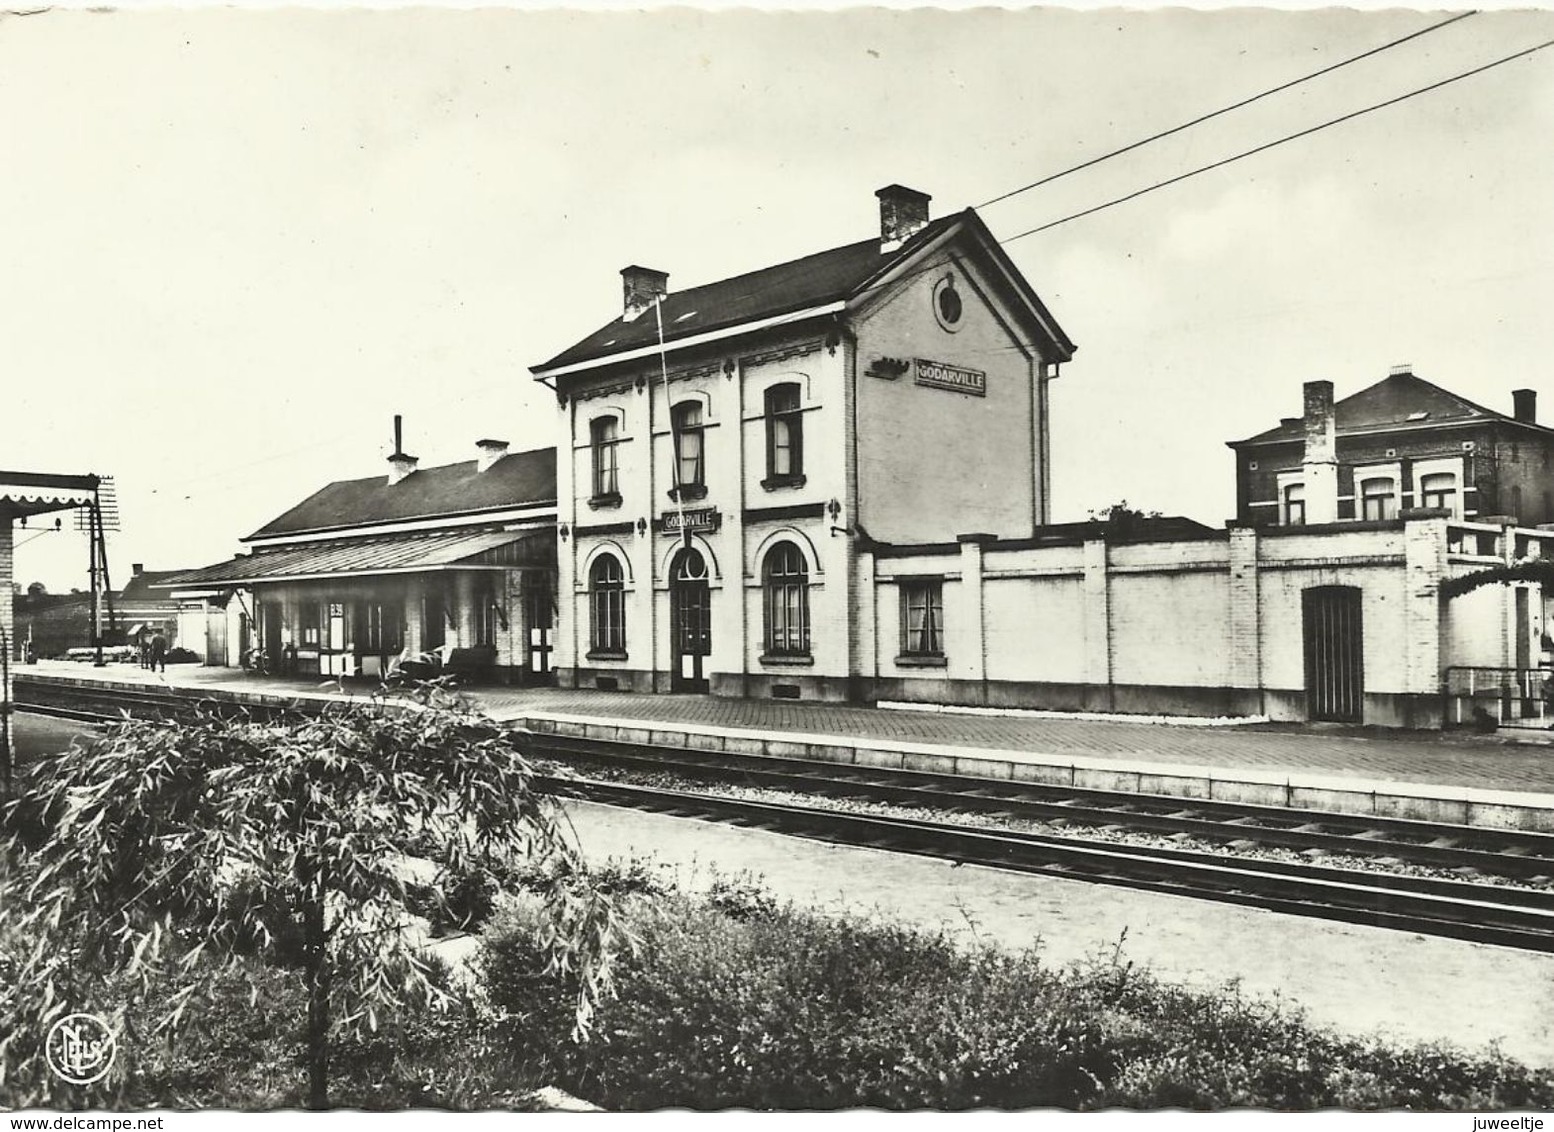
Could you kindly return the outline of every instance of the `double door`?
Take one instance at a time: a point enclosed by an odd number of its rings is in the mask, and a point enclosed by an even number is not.
[[[711,651],[711,612],[709,579],[705,560],[699,549],[689,548],[679,552],[672,565],[670,584],[671,610],[672,671],[671,686],[674,691],[705,692],[710,689],[707,668]]]

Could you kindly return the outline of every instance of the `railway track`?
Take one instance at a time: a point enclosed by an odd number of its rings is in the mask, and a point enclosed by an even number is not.
[[[761,828],[851,846],[866,846],[1004,869],[1224,902],[1281,912],[1554,953],[1554,893],[1456,881],[1239,859],[1211,853],[1114,845],[1011,831],[973,829],[961,825],[749,800],[613,782],[550,776],[541,780],[541,788],[557,795],[663,813]]]
[[[529,754],[585,767],[598,764],[832,796],[963,812],[1000,813],[1108,828],[1139,828],[1228,843],[1252,841],[1319,853],[1338,851],[1463,869],[1462,879],[1416,876],[1240,857],[1231,852],[1110,843],[1072,836],[980,827],[914,818],[554,774],[540,777],[540,788],[559,796],[766,829],[853,846],[867,846],[1010,870],[1042,874],[1543,952],[1554,952],[1554,891],[1475,882],[1467,877],[1482,872],[1525,878],[1554,876],[1554,835],[1057,787],[785,759],[675,750],[519,732],[515,736]],[[90,689],[18,684],[18,708],[86,720],[116,720],[120,714],[172,716],[218,702],[158,691]]]
[[[526,751],[581,767],[596,765],[645,774],[666,773],[682,777],[879,803],[918,806],[948,812],[973,812],[1042,821],[1065,827],[1139,830],[1238,847],[1249,845],[1277,847],[1307,854],[1336,853],[1527,881],[1554,879],[1554,835],[1414,820],[998,780],[786,758],[697,751],[524,732]]]

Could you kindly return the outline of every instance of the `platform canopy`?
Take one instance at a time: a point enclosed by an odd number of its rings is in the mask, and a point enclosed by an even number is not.
[[[0,470],[0,518],[15,518],[77,508],[90,503],[100,484],[100,478],[94,475],[60,475]]]
[[[390,575],[434,571],[553,567],[555,562],[555,531],[548,529],[523,532],[499,531],[413,535],[329,542],[244,555],[203,569],[172,574],[154,584],[152,588],[171,589],[249,585],[257,583]]]

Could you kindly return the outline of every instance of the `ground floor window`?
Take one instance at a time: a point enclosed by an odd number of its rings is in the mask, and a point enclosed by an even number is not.
[[[1283,493],[1283,525],[1303,525],[1305,521],[1305,500],[1303,484],[1296,483],[1285,486]]]
[[[1396,514],[1395,491],[1394,481],[1388,477],[1377,477],[1364,480],[1361,486],[1362,520],[1386,520],[1394,518]]]
[[[798,548],[790,542],[776,544],[766,555],[763,573],[765,616],[765,650],[769,655],[807,656],[810,651],[810,642],[807,565]]]
[[[491,646],[495,644],[498,627],[505,622],[498,596],[498,590],[495,579],[490,575],[483,575],[477,578],[473,588],[475,645],[480,646]]]
[[[601,554],[590,569],[590,591],[591,649],[597,652],[624,653],[626,648],[624,594],[624,576],[620,563],[612,554]]]
[[[404,649],[403,636],[402,609],[398,604],[372,600],[366,600],[355,603],[355,639],[356,651],[363,654],[386,655],[397,654]]]
[[[909,656],[942,656],[944,651],[943,636],[942,579],[921,579],[901,583],[901,598],[902,654]]]
[[[1420,506],[1427,508],[1442,508],[1455,511],[1456,477],[1450,473],[1425,474],[1421,479],[1419,486]]]
[[[298,623],[298,639],[300,646],[317,648],[321,640],[321,625],[320,604],[313,600],[306,600],[300,603]]]

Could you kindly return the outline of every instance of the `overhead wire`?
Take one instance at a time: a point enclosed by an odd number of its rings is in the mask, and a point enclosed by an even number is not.
[[[1554,46],[1553,38],[1484,64],[1296,132],[1090,207],[1001,239],[995,237],[993,242],[1000,247],[1127,202],[1202,174],[1226,166],[1307,136],[1467,79]],[[896,287],[924,274],[944,270],[943,263],[934,263],[860,288],[849,295],[850,299]],[[807,316],[804,311],[798,311],[770,322],[769,327],[785,325]]]
[[[1145,146],[1259,101],[1336,71],[1342,68],[1375,56],[1477,14],[1475,9],[1454,16],[1381,45],[1352,56],[1180,124],[999,195],[977,206],[985,208]]]
[[[1161,181],[1124,195],[1008,237],[998,242],[1004,245],[1135,199],[1186,180],[1363,116],[1439,89],[1533,54],[1554,45],[1551,39],[1466,71],[1343,115]]]

